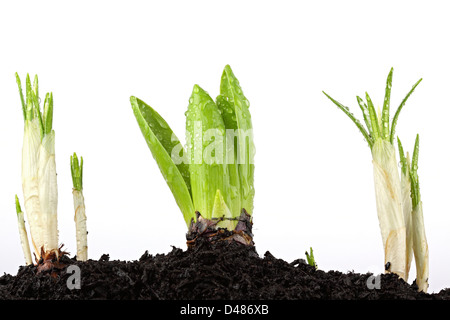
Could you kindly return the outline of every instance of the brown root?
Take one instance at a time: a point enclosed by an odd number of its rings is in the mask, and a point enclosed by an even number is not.
[[[37,274],[44,272],[50,272],[52,276],[56,276],[55,271],[63,269],[66,265],[59,260],[64,256],[68,254],[68,252],[62,251],[63,243],[58,249],[54,249],[49,251],[44,251],[44,247],[41,247],[41,256],[38,261],[35,256],[37,264]]]
[[[200,212],[196,211],[197,221],[196,223],[193,218],[186,236],[188,249],[194,247],[199,239],[206,239],[211,242],[222,241],[234,241],[243,244],[243,245],[254,246],[252,230],[252,221],[251,217],[247,212],[243,208],[240,217],[233,219],[238,221],[234,230],[230,230],[216,226],[218,223],[225,220],[225,218],[219,218],[210,220],[202,217]]]

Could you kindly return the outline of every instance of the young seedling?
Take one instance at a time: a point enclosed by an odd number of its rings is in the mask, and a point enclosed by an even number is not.
[[[408,276],[409,268],[408,258],[407,225],[402,200],[402,190],[393,141],[394,143],[395,130],[400,112],[409,97],[422,79],[416,82],[398,107],[392,121],[390,121],[390,98],[392,82],[393,69],[391,69],[387,79],[382,113],[377,114],[370,96],[366,92],[366,102],[357,96],[358,103],[362,111],[367,129],[357,120],[347,107],[332,98],[324,92],[327,97],[353,121],[363,135],[371,149],[372,153],[377,209],[385,255],[385,270],[396,274],[406,281]]]
[[[315,260],[312,247],[310,247],[310,251],[308,254],[308,251],[305,251],[306,258],[309,265],[313,267],[317,270],[318,267],[315,261]]]
[[[24,255],[26,265],[30,265],[33,263],[32,261],[30,248],[28,240],[28,237],[25,225],[24,216],[17,195],[15,197],[16,211],[17,215],[19,232],[21,243],[22,248]]]
[[[220,94],[215,101],[198,85],[194,86],[186,114],[186,149],[180,142],[164,119],[153,109],[141,100],[133,96],[130,99],[133,111],[143,135],[184,217],[185,222],[189,229],[188,241],[194,239],[196,234],[215,233],[219,230],[233,231],[230,237],[237,241],[247,244],[252,244],[251,219],[253,208],[254,188],[253,184],[254,174],[254,149],[251,116],[249,110],[249,103],[242,91],[239,82],[228,64],[223,71],[220,87]]]
[[[419,135],[417,135],[412,160],[412,164],[409,158],[409,152],[405,157],[402,145],[400,139],[397,137],[402,170],[402,177],[405,176],[406,185],[409,181],[409,186],[405,185],[405,193],[410,190],[409,197],[409,204],[405,210],[405,219],[407,219],[411,230],[407,234],[407,249],[414,253],[416,268],[416,281],[419,291],[427,292],[428,287],[429,267],[429,253],[424,224],[422,203],[419,185],[419,180],[417,172],[418,168],[419,140]]]
[[[46,93],[42,112],[40,107],[38,85],[38,77],[35,75],[33,87],[28,74],[26,80],[26,102],[23,95],[20,79],[16,72],[16,79],[19,89],[24,119],[24,134],[22,154],[22,180],[25,208],[30,228],[31,239],[33,246],[36,262],[41,261],[43,265],[49,265],[51,261],[60,257],[62,253],[58,245],[57,204],[58,195],[57,190],[57,182],[55,158],[55,133],[52,128],[53,112],[53,94]]]
[[[88,257],[87,234],[85,207],[83,192],[83,157],[81,157],[79,162],[75,152],[70,158],[72,180],[73,182],[73,198],[75,214],[74,218],[76,226],[77,256],[76,256],[78,261],[87,261]]]

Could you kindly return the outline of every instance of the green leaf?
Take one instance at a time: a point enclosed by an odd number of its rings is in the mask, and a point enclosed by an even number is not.
[[[142,116],[154,135],[158,140],[167,153],[171,157],[184,180],[190,194],[191,194],[190,185],[190,181],[189,164],[186,151],[179,140],[165,120],[151,107],[143,101],[137,98],[133,98],[133,100],[140,112]]]
[[[29,74],[27,74],[26,79],[26,87],[25,85],[26,91],[26,119],[31,121],[32,120],[34,119],[36,114],[35,111],[34,102],[32,96],[32,89],[31,82],[29,76]]]
[[[323,91],[322,91],[332,102],[350,118],[360,131],[364,137],[364,138],[368,143],[370,148],[372,148],[373,144],[373,140],[371,136],[368,134],[366,130],[358,119],[355,118],[353,114],[349,111],[349,108],[343,105]]]
[[[16,82],[18,86],[21,103],[23,112],[24,120],[26,120],[27,119],[26,114],[26,106],[23,93],[22,87],[21,83],[20,78],[17,72],[15,74],[16,78]]]
[[[71,166],[71,172],[73,184],[73,187],[75,190],[82,191],[83,187],[83,157],[80,158],[80,163],[77,156],[75,152],[70,158]]]
[[[402,173],[405,174],[409,171],[408,168],[409,165],[406,157],[405,156],[403,147],[399,138],[400,137],[397,137],[398,145],[399,152],[401,165]]]
[[[401,103],[396,112],[392,121],[391,129],[390,138],[391,143],[393,144],[395,133],[395,131],[398,120],[399,115],[401,111],[407,100],[412,93],[422,80],[423,79],[419,79],[413,86]]]
[[[305,254],[307,259],[307,261],[309,265],[314,267],[316,269],[318,268],[316,263],[315,260],[312,247],[310,247],[310,251],[309,254],[306,250]]]
[[[41,139],[43,138],[45,133],[43,120],[38,99],[34,92],[35,91],[31,91],[31,97],[34,105],[34,109],[35,117],[37,117],[39,121],[40,133]]]
[[[39,90],[38,77],[39,76],[35,75],[33,85],[33,89],[34,95],[35,95],[38,100],[39,98]]]
[[[415,142],[414,150],[411,165],[410,178],[411,176],[411,195],[413,206],[413,208],[417,207],[419,204],[421,200],[421,196],[420,191],[418,173],[417,175],[418,167],[419,145],[419,135],[417,134]]]
[[[382,138],[386,140],[389,139],[389,123],[390,119],[389,117],[390,103],[390,99],[392,83],[393,72],[393,68],[391,68],[391,69],[386,82],[385,96],[383,106],[382,116],[381,120],[382,126]]]
[[[373,142],[374,142],[379,138],[381,137],[381,133],[378,118],[374,106],[370,97],[368,93],[366,91],[366,99],[368,107],[371,124],[373,132]]]
[[[364,102],[363,99],[358,96],[357,97],[357,101],[360,107],[363,114],[364,121],[368,130],[369,134],[372,139],[373,135],[373,131],[372,126],[370,119],[370,115],[369,110],[367,106]]]
[[[221,94],[232,105],[231,114],[227,116],[227,111],[221,113],[226,123],[227,128],[238,128],[238,149],[237,157],[240,180],[241,200],[241,204],[251,216],[253,209],[253,201],[255,192],[254,187],[254,156],[255,150],[253,138],[253,131],[251,117],[249,110],[249,101],[244,95],[241,87],[230,66],[228,64],[224,69],[221,80],[220,89]]]
[[[215,219],[223,219],[223,220],[217,223],[217,227],[226,228],[229,230],[234,230],[235,227],[237,223],[236,220],[232,220],[233,216],[223,198],[219,189],[218,189],[216,193],[215,199],[212,212],[212,218]]]
[[[186,168],[186,164],[182,165],[176,165],[172,159],[170,146],[179,145],[179,141],[175,136],[170,128],[160,115],[149,106],[142,101],[132,96],[130,99],[131,105],[138,124],[150,150],[178,205],[184,217],[187,226],[189,226],[191,221],[195,216],[195,212],[187,181],[189,176]]]
[[[15,199],[16,213],[18,214],[22,213],[22,211],[19,200],[17,195],[15,195]]]
[[[217,190],[221,190],[222,195],[227,203],[229,203],[229,189],[228,181],[227,166],[224,160],[225,142],[225,126],[218,108],[207,92],[195,84],[189,101],[189,105],[186,114],[186,124],[188,152],[190,159],[190,173],[192,196],[195,210],[200,212],[206,219],[211,219],[211,216]]]
[[[228,205],[234,217],[235,216],[239,216],[242,209],[241,197],[240,182],[238,159],[238,143],[235,142],[240,138],[235,139],[236,128],[238,129],[234,107],[225,96],[219,95],[216,99],[216,104],[222,116],[226,130],[226,149],[225,158],[227,162],[227,167],[229,180],[230,196],[230,202]]]
[[[47,93],[45,98],[43,114],[44,114],[43,120],[44,134],[49,134],[52,130],[53,110],[53,97],[52,93]]]

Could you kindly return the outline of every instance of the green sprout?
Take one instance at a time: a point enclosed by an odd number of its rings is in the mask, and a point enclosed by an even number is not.
[[[317,270],[318,268],[317,264],[316,264],[314,256],[312,247],[310,247],[310,251],[308,254],[308,251],[305,251],[305,253],[307,261],[308,264],[313,267]]]
[[[83,180],[82,182],[83,176],[83,157],[81,157],[79,161],[77,156],[75,152],[70,158],[71,168],[71,172],[73,184],[73,188],[76,190],[81,191],[83,187]]]
[[[18,197],[19,196],[15,195],[15,202],[17,217],[19,234],[22,248],[26,264],[28,265],[32,265],[33,264],[31,256],[31,253],[29,245],[28,237],[25,225],[24,214],[22,211],[19,201]]]
[[[81,157],[79,162],[76,152],[70,158],[71,172],[73,184],[73,196],[74,208],[75,214],[74,219],[76,227],[77,254],[76,256],[78,261],[85,261],[88,259],[88,255],[87,234],[88,236],[86,221],[87,219],[85,211],[85,205],[83,193],[83,157]]]

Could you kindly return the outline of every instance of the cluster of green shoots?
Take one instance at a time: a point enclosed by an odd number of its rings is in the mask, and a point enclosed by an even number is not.
[[[55,132],[53,128],[53,93],[46,93],[43,108],[40,107],[38,76],[35,76],[32,86],[29,74],[26,78],[26,88],[24,96],[20,79],[16,73],[16,80],[18,85],[24,120],[24,131],[22,155],[22,184],[25,209],[30,230],[32,247],[36,262],[41,265],[60,258],[62,252],[59,243],[57,211],[58,197],[57,178],[55,156]],[[71,159],[72,174],[74,179],[74,188],[75,218],[77,229],[77,243],[86,251],[76,257],[80,260],[87,260],[87,232],[78,232],[78,229],[85,230],[84,201],[78,194],[82,189],[82,161],[80,166],[74,153],[74,160]],[[18,220],[20,237],[25,258],[26,264],[32,264],[30,248],[23,213],[16,194],[16,209]],[[78,207],[83,206],[83,211]],[[84,229],[80,224],[84,224]]]
[[[401,175],[398,170],[398,163],[396,159],[394,143],[395,131],[400,112],[410,96],[422,79],[416,82],[398,107],[391,122],[390,115],[390,100],[393,72],[391,68],[386,82],[385,95],[382,111],[376,112],[374,105],[368,93],[366,93],[366,102],[357,95],[357,101],[362,111],[367,130],[354,116],[348,108],[324,93],[329,99],[353,121],[363,135],[371,150],[373,167],[377,208],[385,255],[385,271],[397,274],[406,281],[409,273],[412,258],[414,254],[416,265],[416,279],[419,290],[427,292],[428,284],[428,248],[423,221],[422,206],[417,172],[418,164],[419,136],[417,135],[411,166],[408,153],[405,157],[399,138],[398,143],[401,162]]]
[[[146,142],[182,213],[188,228],[196,218],[196,212],[206,219],[220,219],[218,226],[230,229],[235,227],[237,219],[244,209],[250,216],[253,210],[254,188],[254,149],[251,116],[249,110],[249,102],[244,95],[238,80],[228,65],[224,68],[220,85],[220,93],[214,101],[207,92],[198,85],[194,85],[186,114],[186,146],[182,145],[165,120],[152,108],[141,100],[133,96],[130,99],[133,111]]]

